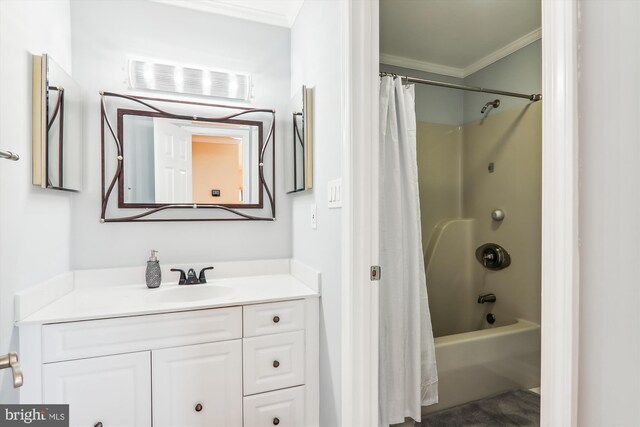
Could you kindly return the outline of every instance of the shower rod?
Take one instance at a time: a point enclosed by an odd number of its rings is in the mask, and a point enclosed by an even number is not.
[[[406,76],[401,76],[393,73],[379,72],[380,77],[389,76],[396,78],[399,77],[407,82],[424,84],[448,88],[470,91],[495,94],[500,95],[520,98],[527,99],[531,101],[539,101],[543,98],[541,94],[525,94],[513,92],[491,89],[473,86],[462,85],[432,80],[418,78]]]

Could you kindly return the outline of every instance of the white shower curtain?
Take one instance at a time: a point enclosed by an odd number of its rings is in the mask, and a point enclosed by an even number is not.
[[[421,406],[433,404],[438,402],[435,350],[427,297],[425,269],[423,255],[416,150],[415,85],[403,85],[400,78],[382,77],[380,85],[380,263],[382,270],[380,281],[379,408],[381,426],[403,422],[406,416],[419,422],[421,415]]]

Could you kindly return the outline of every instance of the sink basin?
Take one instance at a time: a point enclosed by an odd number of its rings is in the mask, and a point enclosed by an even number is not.
[[[202,301],[221,297],[232,293],[233,289],[228,287],[215,285],[180,285],[182,286],[165,289],[152,290],[145,298],[147,302],[166,303],[170,303],[191,302]]]

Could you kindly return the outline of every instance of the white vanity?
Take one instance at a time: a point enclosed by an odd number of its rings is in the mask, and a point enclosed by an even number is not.
[[[318,426],[318,316],[319,274],[292,260],[276,260],[216,264],[207,284],[191,285],[164,284],[159,289],[147,289],[140,279],[144,277],[142,268],[78,272],[24,292],[16,297],[21,357],[24,379],[20,397],[23,403],[69,403],[71,426],[125,427],[142,426]],[[173,274],[163,271],[163,278],[173,278]]]

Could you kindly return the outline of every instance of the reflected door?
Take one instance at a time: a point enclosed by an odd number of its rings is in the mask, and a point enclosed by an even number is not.
[[[155,174],[155,203],[190,203],[192,199],[192,146],[190,133],[166,120],[154,118],[154,139],[155,143],[154,152]]]

